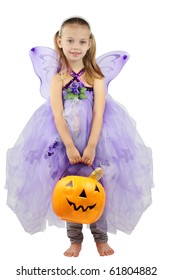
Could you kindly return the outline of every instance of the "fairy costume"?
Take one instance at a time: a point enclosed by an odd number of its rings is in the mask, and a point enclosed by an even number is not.
[[[13,148],[8,150],[7,157],[7,172],[6,187],[8,191],[7,204],[16,214],[22,225],[26,231],[32,234],[45,229],[47,220],[50,225],[55,225],[62,228],[66,223],[60,220],[54,213],[52,209],[51,199],[54,186],[61,176],[72,174],[87,176],[91,171],[91,167],[81,165],[70,166],[65,147],[59,135],[55,125],[50,103],[49,94],[49,87],[52,76],[59,71],[59,58],[57,54],[54,50],[43,47],[32,48],[30,53],[35,72],[41,80],[41,94],[46,98],[46,102],[34,113],[22,132]],[[118,230],[129,233],[133,230],[142,214],[151,203],[151,188],[153,187],[152,170],[152,156],[150,148],[146,147],[136,129],[134,121],[122,107],[107,93],[105,109],[102,128],[97,147],[93,167],[101,166],[104,171],[102,182],[106,192],[106,206],[102,217],[97,223],[98,228],[102,229],[106,228],[108,232],[114,233]],[[85,69],[83,69],[78,73],[71,72],[72,80],[63,88],[62,93],[64,108],[64,116],[75,145],[81,154],[86,147],[90,132],[92,121],[92,113],[94,98],[94,93],[93,88],[84,86],[80,78]],[[124,52],[111,52],[98,58],[97,62],[105,76],[105,80],[107,88],[109,83],[120,71],[128,59],[128,54]]]

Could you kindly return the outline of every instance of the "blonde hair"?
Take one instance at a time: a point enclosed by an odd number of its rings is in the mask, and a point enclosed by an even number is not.
[[[64,26],[69,25],[77,24],[78,25],[85,26],[89,29],[90,33],[91,45],[83,59],[83,61],[85,69],[85,76],[86,82],[92,85],[93,85],[95,77],[100,79],[104,77],[99,67],[96,62],[96,42],[94,36],[91,31],[90,25],[89,24],[85,19],[78,17],[73,17],[64,21],[61,26],[60,30],[55,33],[54,38],[54,43],[55,49],[58,53],[60,58],[61,70],[62,71],[68,69],[69,65],[67,60],[64,54],[62,49],[60,48],[59,47],[57,43],[57,39],[61,37],[62,31],[64,27]]]

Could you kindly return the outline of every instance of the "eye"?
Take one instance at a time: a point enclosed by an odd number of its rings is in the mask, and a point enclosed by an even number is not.
[[[87,43],[86,41],[81,41],[81,45],[83,45]]]
[[[73,182],[71,180],[70,182],[65,185],[71,187],[73,186]]]
[[[73,40],[72,39],[68,39],[67,42],[71,44],[72,42],[73,44]]]
[[[97,185],[96,186],[94,191],[96,191],[100,192],[100,191]]]

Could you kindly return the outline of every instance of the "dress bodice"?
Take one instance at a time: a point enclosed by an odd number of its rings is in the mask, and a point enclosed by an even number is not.
[[[93,90],[93,88],[91,87],[85,86],[81,79],[80,78],[81,75],[85,72],[85,68],[81,69],[78,73],[76,73],[73,71],[72,70],[69,72],[72,77],[73,77],[63,88],[63,89],[67,89],[70,85],[71,84],[75,81],[80,82],[83,86],[89,90]]]
[[[63,88],[63,98],[64,100],[73,99],[89,99],[93,98],[93,87],[86,86],[80,78],[80,77],[85,71],[85,69],[84,68],[77,73],[73,72],[75,71],[70,71],[70,75],[73,77]]]

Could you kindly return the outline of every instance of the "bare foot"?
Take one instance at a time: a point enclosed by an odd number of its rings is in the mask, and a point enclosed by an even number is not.
[[[106,256],[114,254],[114,250],[109,246],[107,242],[103,243],[96,243],[97,249],[101,257],[102,256]]]
[[[65,256],[72,257],[77,257],[79,255],[81,248],[81,244],[79,243],[73,243],[75,244],[71,244],[71,245],[64,253]]]

